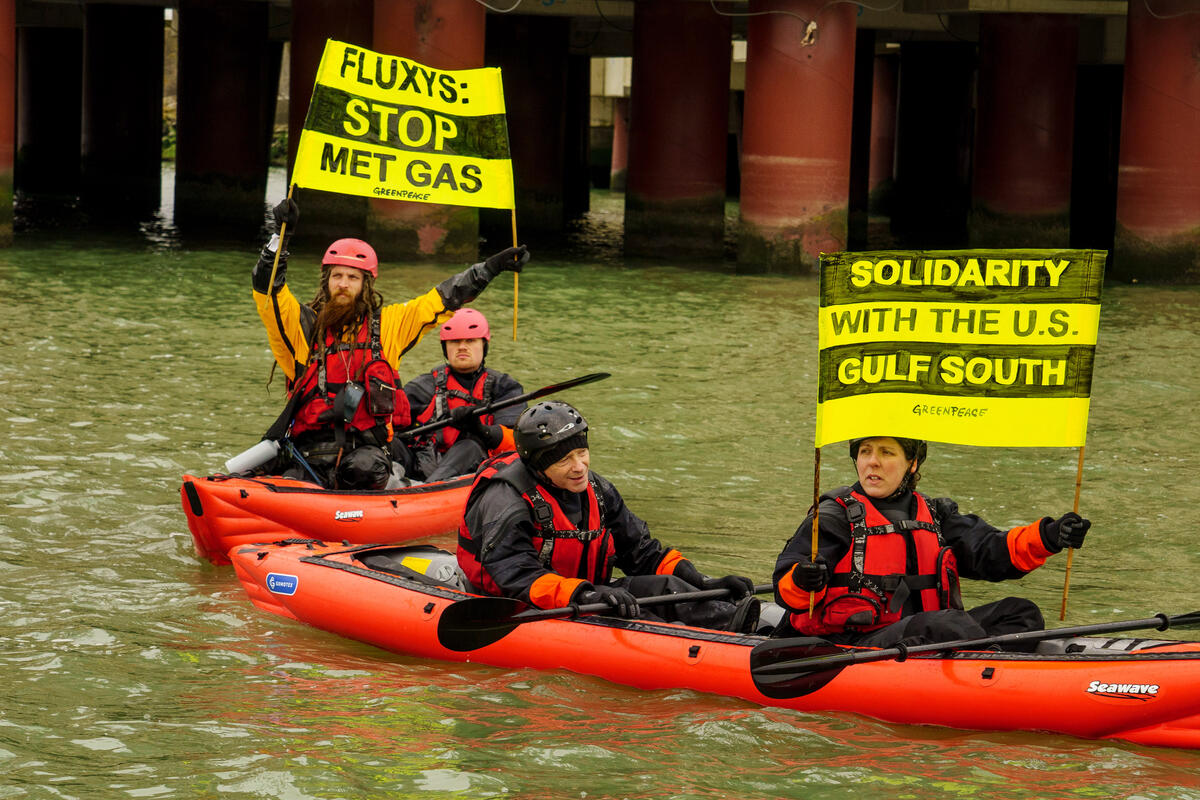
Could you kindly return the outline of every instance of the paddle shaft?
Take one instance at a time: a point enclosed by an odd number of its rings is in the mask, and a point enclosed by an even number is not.
[[[558,392],[576,386],[610,377],[610,373],[593,373],[586,375],[511,398],[496,401],[487,405],[473,408],[471,412],[473,416],[479,416]],[[399,432],[395,435],[406,439],[446,427],[454,421],[450,418],[445,418]]]
[[[569,617],[585,614],[596,614],[613,610],[613,606],[607,603],[591,603],[577,606],[553,609],[531,609],[514,614],[509,621],[515,624],[541,620]],[[724,588],[713,589],[637,598],[638,606],[652,606],[683,602],[691,602],[722,598],[729,594],[729,590]],[[772,591],[772,584],[761,584],[754,587],[754,594],[760,594]]]
[[[755,675],[772,675],[792,673],[799,675],[849,665],[891,660],[903,661],[910,655],[965,649],[976,649],[998,644],[1031,643],[1050,639],[1103,634],[1151,628],[1164,631],[1173,626],[1187,626],[1200,624],[1200,610],[1172,617],[1161,614],[1149,618],[1053,629],[1005,634],[995,636],[904,647],[888,648],[876,651],[840,653],[833,655],[802,658],[762,665],[754,669]]]

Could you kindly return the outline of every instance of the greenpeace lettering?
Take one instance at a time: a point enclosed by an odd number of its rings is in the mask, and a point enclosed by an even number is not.
[[[295,185],[346,194],[455,205],[512,209],[515,201],[500,71],[494,68],[440,72],[408,60],[329,40],[326,44],[297,151],[292,181]]]
[[[817,446],[858,436],[864,420],[895,435],[964,444],[1018,446],[1080,446],[1085,437],[1105,253],[1091,250],[978,250],[822,254],[820,284]]]

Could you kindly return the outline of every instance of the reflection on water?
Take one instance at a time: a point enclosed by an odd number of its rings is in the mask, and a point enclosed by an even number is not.
[[[267,615],[248,605],[230,570],[197,562],[178,503],[179,475],[210,472],[261,435],[282,404],[281,379],[266,387],[271,360],[250,299],[248,272],[259,244],[183,244],[164,222],[136,238],[32,234],[1,255],[0,397],[0,656],[8,689],[0,706],[0,797],[534,797],[842,797],[865,788],[883,796],[1090,797],[1200,798],[1198,755],[1034,734],[975,733],[898,726],[842,715],[808,715],[686,692],[642,693],[588,678],[401,659]],[[593,424],[593,467],[615,481],[657,534],[711,572],[738,571],[765,581],[776,554],[811,502],[816,298],[813,278],[737,277],[730,268],[625,263],[619,256],[620,199],[598,193],[592,216],[565,241],[539,248],[522,278],[519,340],[496,335],[489,360],[533,388],[601,369],[613,378],[566,392]],[[1105,295],[1081,504],[1096,526],[1073,566],[1069,624],[1192,610],[1196,566],[1189,511],[1200,498],[1193,475],[1200,434],[1193,420],[1200,293],[1195,290],[1108,286]],[[934,445],[923,486],[1002,526],[1065,511],[1073,499],[1076,454],[1052,449],[1002,450]],[[1017,592],[1056,612],[1063,578],[1061,562],[1018,583],[966,587],[976,604]],[[385,263],[378,283],[390,300],[428,290],[449,268]],[[498,332],[510,330],[512,285],[501,279],[478,303]],[[298,254],[289,275],[299,297],[311,295],[318,272],[314,254]],[[822,484],[829,488],[852,478],[842,447],[830,446],[823,457]],[[437,342],[430,338],[405,357],[406,378],[439,362]]]

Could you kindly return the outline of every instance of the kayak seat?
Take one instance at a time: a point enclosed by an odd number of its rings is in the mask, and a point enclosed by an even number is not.
[[[1085,637],[1070,637],[1072,638],[1051,639],[1038,642],[1035,653],[1041,655],[1108,655],[1132,652],[1174,643],[1162,640],[1131,638]]]
[[[375,549],[357,556],[357,560],[370,568],[407,578],[428,585],[434,585],[464,591],[468,591],[466,579],[458,565],[456,555],[430,545],[410,545],[383,549]]]

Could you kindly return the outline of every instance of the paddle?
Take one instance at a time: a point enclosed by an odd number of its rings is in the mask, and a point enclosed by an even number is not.
[[[555,384],[521,395],[473,408],[471,414],[475,416],[481,416],[497,410],[532,400],[570,388],[610,377],[610,373],[592,373]],[[397,434],[401,438],[410,438],[448,426],[453,421],[449,418],[434,421],[402,431]]]
[[[1053,629],[1012,633],[980,638],[874,650],[849,651],[822,639],[806,637],[768,641],[752,649],[750,660],[752,677],[757,688],[766,696],[776,698],[798,697],[819,689],[835,677],[847,666],[889,660],[903,661],[910,655],[968,649],[981,649],[996,645],[1037,642],[1050,639],[1107,634],[1125,631],[1152,628],[1163,631],[1171,627],[1190,627],[1200,625],[1200,610],[1172,617],[1162,614],[1149,618]]]
[[[572,617],[582,614],[596,614],[614,610],[608,603],[594,603],[555,609],[538,609],[516,599],[500,597],[474,597],[457,601],[446,608],[440,616],[437,631],[439,642],[450,651],[463,652],[481,648],[500,640],[522,624],[534,621]],[[638,598],[639,607],[723,598],[729,594],[729,589],[722,588]],[[754,586],[755,595],[773,590],[770,584]]]

